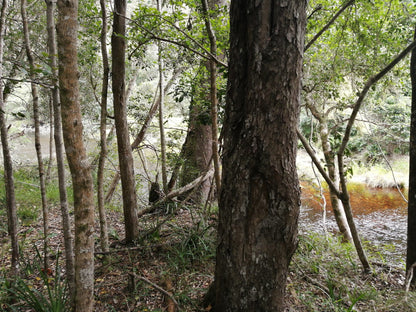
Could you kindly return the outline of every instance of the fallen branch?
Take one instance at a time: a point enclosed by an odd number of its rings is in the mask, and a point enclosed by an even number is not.
[[[151,286],[155,289],[157,290],[167,297],[173,302],[176,307],[177,311],[180,311],[178,302],[175,299],[172,294],[171,294],[167,291],[161,287],[142,276],[139,276],[134,273],[129,273],[129,275],[142,281],[143,281]]]
[[[181,195],[187,192],[195,187],[202,182],[211,177],[214,173],[214,169],[210,169],[210,170],[188,184],[178,189],[174,190],[169,193],[164,197],[150,206],[146,208],[145,208],[138,212],[138,216],[139,218],[148,213],[152,212],[161,204],[167,201],[168,200]]]

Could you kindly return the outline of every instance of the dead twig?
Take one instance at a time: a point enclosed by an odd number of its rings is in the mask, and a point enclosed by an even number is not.
[[[142,281],[143,281],[148,284],[152,287],[160,292],[171,300],[174,304],[175,305],[178,312],[180,311],[180,308],[178,303],[173,296],[173,295],[161,287],[154,283],[148,279],[142,276],[137,275],[134,273],[129,273],[129,275]]]

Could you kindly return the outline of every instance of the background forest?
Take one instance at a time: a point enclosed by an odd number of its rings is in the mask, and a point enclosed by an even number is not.
[[[5,311],[67,311],[75,307],[82,311],[211,311],[211,306],[205,296],[214,278],[218,215],[218,193],[228,185],[221,185],[222,131],[227,89],[229,50],[229,2],[222,0],[180,1],[101,1],[80,0],[78,9],[48,0],[3,0],[1,6],[0,31],[0,75],[2,79],[0,102],[0,123],[3,163],[0,185],[0,229],[1,245],[0,308]],[[290,311],[415,311],[416,297],[409,289],[412,276],[406,276],[406,226],[412,91],[409,56],[413,48],[416,7],[414,1],[384,0],[331,1],[310,0],[308,4],[298,136],[298,173],[302,190],[299,243],[290,267],[285,299]],[[66,18],[70,9],[78,23],[78,33],[70,33]],[[74,80],[78,82],[77,93],[66,92]],[[77,56],[77,66],[70,54],[69,41]]]

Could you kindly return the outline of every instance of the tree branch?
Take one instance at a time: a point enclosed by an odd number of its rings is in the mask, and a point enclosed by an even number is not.
[[[351,5],[355,2],[355,0],[351,0],[348,2],[342,7],[340,9],[325,26],[311,39],[305,47],[304,50],[305,53],[315,41],[328,29],[343,12]]]
[[[358,98],[355,104],[347,125],[343,139],[340,147],[337,153],[339,155],[343,155],[350,137],[351,131],[359,110],[370,88],[382,78],[409,53],[416,47],[416,40],[415,40],[409,45],[398,55],[383,69],[375,75],[369,78],[364,87],[360,93]]]

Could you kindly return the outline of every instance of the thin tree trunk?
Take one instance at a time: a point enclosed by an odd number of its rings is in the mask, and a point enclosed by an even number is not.
[[[410,73],[412,88],[412,97],[411,114],[410,137],[409,160],[409,179],[408,202],[408,218],[407,241],[406,270],[406,272],[411,273],[408,271],[413,270],[416,260],[416,52],[414,49],[411,56]],[[413,286],[416,284],[416,274],[412,274],[413,278],[410,282]],[[416,27],[415,32],[414,39],[416,39]]]
[[[34,70],[35,66],[30,44],[28,23],[26,10],[27,2],[26,0],[21,0],[21,12],[23,27],[25,48],[30,69],[29,70],[29,75],[31,82],[32,80],[31,86],[34,124],[35,128],[35,146],[38,164],[38,169],[40,185],[43,218],[44,262],[44,268],[46,269],[49,267],[48,262],[48,245],[49,223],[49,214],[46,197],[45,175],[44,166],[41,148],[40,137],[39,103],[37,85],[33,82],[37,79]]]
[[[93,183],[90,166],[83,141],[83,129],[79,98],[77,47],[78,23],[78,0],[58,0],[58,18],[57,29],[59,65],[59,83],[60,97],[62,106],[61,110],[65,149],[69,166],[71,172],[74,198],[75,232],[75,312],[86,312],[93,311],[94,301],[94,202]]]
[[[51,177],[51,173],[53,162],[53,138],[54,128],[53,107],[53,102],[51,94],[49,97],[48,109],[49,107],[49,159],[48,166],[46,174],[45,182],[47,185],[50,181]]]
[[[162,180],[163,190],[166,195],[167,189],[167,175],[166,152],[166,143],[164,125],[164,91],[163,87],[164,83],[163,74],[163,67],[162,48],[162,44],[159,40],[158,45],[158,55],[159,77],[159,125],[160,134],[161,154],[161,158]],[[161,11],[161,6],[160,1],[162,0],[157,0],[157,8],[160,13]]]
[[[122,185],[123,203],[126,243],[132,243],[137,239],[139,234],[138,228],[137,205],[133,158],[130,143],[129,133],[127,121],[127,111],[125,93],[125,56],[126,42],[125,38],[126,24],[125,18],[126,12],[126,0],[120,0],[115,2],[113,32],[111,41],[112,49],[112,76],[113,80],[112,89],[113,87],[115,122],[117,138],[120,173]]]
[[[328,139],[328,133],[327,122],[322,118],[319,125],[320,129],[320,137],[326,165],[328,172],[329,177],[333,182],[338,189],[339,187],[339,176],[338,176],[335,164],[335,155],[331,149]],[[329,187],[330,199],[332,208],[338,228],[345,242],[352,241],[352,237],[343,207],[341,205],[342,203],[335,193]]]
[[[217,84],[216,80],[217,74],[217,64],[216,60],[217,56],[217,50],[216,37],[211,25],[210,18],[208,12],[208,5],[207,0],[201,0],[203,12],[206,28],[208,35],[210,43],[210,50],[212,57],[209,62],[210,76],[210,89],[211,111],[212,144],[212,155],[214,164],[215,174],[215,180],[217,188],[217,191],[219,194],[221,187],[220,158],[219,159],[218,144],[218,114],[217,91]]]
[[[11,241],[11,275],[16,277],[19,271],[18,267],[19,261],[18,228],[18,224],[16,210],[16,204],[13,172],[13,168],[8,141],[5,113],[5,105],[3,97],[3,79],[0,79],[0,131],[2,147],[4,167],[4,179],[6,191],[6,199],[8,222],[8,230]],[[4,36],[6,27],[5,22],[6,11],[8,6],[7,0],[3,0],[0,15],[0,77],[3,77],[4,38]]]
[[[149,111],[141,128],[135,139],[131,145],[131,149],[136,150],[143,140],[152,120],[158,109],[160,102],[160,98],[155,95],[155,99]],[[105,204],[110,202],[120,178],[120,174],[117,170],[107,191],[105,198]],[[170,88],[177,77],[184,69],[179,67],[175,68],[174,72],[169,82],[165,85],[164,92],[166,93]]]
[[[107,139],[106,134],[107,112],[108,81],[109,79],[109,65],[106,39],[107,37],[107,14],[105,0],[100,0],[102,20],[101,38],[101,50],[103,61],[103,76],[101,96],[101,108],[100,131],[100,143],[101,147],[98,166],[97,175],[98,208],[100,224],[100,237],[101,247],[104,252],[109,251],[108,231],[107,220],[105,211],[104,188],[104,176],[105,162],[107,154]]]
[[[66,185],[63,143],[62,132],[62,126],[61,107],[59,95],[58,76],[58,66],[57,55],[56,38],[55,21],[54,19],[56,7],[56,2],[53,0],[45,0],[47,7],[47,21],[48,43],[49,61],[52,72],[52,93],[53,111],[55,152],[58,172],[58,182],[63,232],[64,237],[65,255],[66,278],[68,285],[71,303],[74,303],[75,297],[75,276],[74,253],[74,249],[73,238],[71,229],[72,225],[71,219],[69,213]]]

